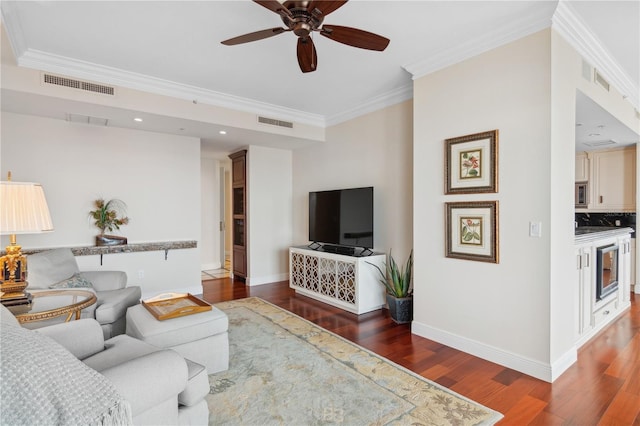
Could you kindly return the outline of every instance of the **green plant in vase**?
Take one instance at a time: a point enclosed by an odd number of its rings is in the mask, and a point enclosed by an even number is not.
[[[385,286],[387,298],[387,302],[392,319],[398,323],[406,323],[412,321],[413,311],[412,296],[413,292],[412,281],[413,255],[413,251],[411,251],[406,263],[403,268],[399,267],[392,255],[390,250],[388,260],[385,264],[385,271],[376,265],[372,264],[378,271],[380,276],[380,282]]]
[[[116,245],[127,244],[127,239],[123,237],[111,235],[107,235],[106,232],[112,232],[120,229],[120,226],[125,225],[129,223],[129,219],[126,215],[126,205],[122,200],[114,199],[107,201],[101,198],[94,201],[95,210],[90,211],[89,215],[96,227],[100,229],[100,233],[96,238],[96,245]]]

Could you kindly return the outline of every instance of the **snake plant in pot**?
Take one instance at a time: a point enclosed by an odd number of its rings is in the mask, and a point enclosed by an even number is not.
[[[399,267],[392,255],[390,250],[384,271],[376,265],[371,264],[378,270],[380,277],[380,282],[385,286],[387,302],[392,319],[397,323],[406,323],[411,322],[413,315],[413,291],[412,282],[413,250],[410,254],[404,268]]]

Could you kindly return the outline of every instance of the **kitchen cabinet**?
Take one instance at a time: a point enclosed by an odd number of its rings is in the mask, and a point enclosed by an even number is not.
[[[591,192],[589,211],[615,212],[635,212],[636,208],[636,156],[635,147],[591,152],[591,178],[590,182]]]
[[[576,235],[574,250],[576,266],[575,279],[575,316],[576,346],[580,347],[617,318],[630,307],[631,249],[630,228],[606,228],[603,232],[598,231]],[[614,272],[617,276],[617,289],[597,298],[598,273],[600,268],[604,268],[607,276]],[[614,268],[604,263],[599,266],[598,259],[598,248],[608,248],[612,246],[617,247],[617,262]]]
[[[585,152],[581,152],[576,154],[575,169],[575,182],[588,182],[590,173],[589,166],[590,162],[588,154]]]

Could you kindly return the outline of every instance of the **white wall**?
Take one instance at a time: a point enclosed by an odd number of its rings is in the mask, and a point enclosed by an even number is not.
[[[220,199],[221,195],[220,186],[220,163],[217,159],[209,158],[204,154],[202,154],[201,163],[201,234],[200,243],[201,263],[201,269],[206,270],[219,269],[221,265],[220,229],[219,225],[220,219]]]
[[[56,231],[50,234],[20,235],[18,241],[25,248],[43,248],[93,245],[98,230],[87,219],[95,198],[119,198],[127,204],[130,224],[122,227],[120,234],[127,237],[130,243],[188,240],[200,240],[200,146],[199,139],[123,129],[70,123],[65,121],[3,112],[0,151],[2,176],[11,169],[14,181],[36,181],[43,185]],[[165,262],[163,252],[105,255],[101,267],[98,256],[82,256],[77,258],[82,269],[115,269],[127,271],[130,284],[140,284],[144,295],[150,295],[169,290],[187,289],[200,294],[200,248],[170,251]],[[5,236],[2,240],[2,246],[8,244]],[[138,271],[144,271],[142,279]]]
[[[414,81],[414,272],[415,288],[413,332],[539,377],[549,373],[550,319],[550,251],[551,127],[550,34],[544,31],[462,62]],[[484,131],[499,129],[499,192],[495,194],[444,195],[444,173],[445,139]],[[499,204],[499,264],[450,259],[444,256],[444,202],[497,200]],[[542,222],[542,238],[529,238],[529,221]]]
[[[406,101],[328,128],[326,132],[326,141],[310,147],[293,151],[293,207],[294,241],[295,245],[308,244],[308,193],[312,191],[374,186],[374,244],[377,251],[388,252],[391,248],[397,261],[404,263],[412,247],[412,101]]]
[[[246,169],[248,186],[247,190],[248,234],[247,272],[246,283],[250,286],[288,280],[288,249],[292,244],[292,151],[263,147],[251,146],[248,148]]]

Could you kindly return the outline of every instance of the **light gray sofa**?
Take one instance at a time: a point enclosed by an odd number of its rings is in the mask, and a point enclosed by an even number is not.
[[[32,254],[27,257],[28,273],[28,284],[27,291],[34,293],[49,289],[59,283],[75,276],[79,276],[90,282],[97,297],[97,303],[83,310],[80,318],[92,318],[98,321],[103,331],[105,339],[125,333],[126,325],[126,312],[128,308],[139,303],[141,296],[141,289],[137,286],[127,287],[127,276],[125,272],[119,271],[80,271],[71,249],[67,248],[60,248]],[[38,328],[64,321],[64,316],[48,320],[23,324],[27,328]]]
[[[21,328],[14,316],[4,306],[0,305],[0,329],[4,342],[0,341],[3,361],[0,365],[2,372],[2,402],[4,419],[12,418],[22,425],[32,423],[34,414],[43,407],[49,407],[45,423],[69,424],[69,410],[65,405],[79,397],[77,388],[51,383],[68,375],[77,374],[77,367],[66,369],[71,357],[73,362],[84,364],[84,374],[93,370],[113,385],[123,400],[130,404],[133,424],[146,425],[208,424],[209,412],[205,398],[209,391],[208,375],[204,366],[185,359],[175,351],[168,349],[161,349],[126,335],[120,335],[105,341],[100,325],[94,319],[83,319],[32,330]],[[31,347],[20,348],[22,339],[10,346],[6,337],[13,327],[13,333],[19,331],[31,339],[36,335],[48,345],[63,346],[51,350],[45,361],[35,362],[29,359],[34,351]],[[28,362],[28,378],[15,373]],[[89,402],[100,397],[96,388],[94,396],[82,394]],[[55,370],[53,377],[43,374],[48,370]],[[9,402],[14,399],[21,401],[15,406]],[[75,381],[79,386],[83,383],[83,379]]]

